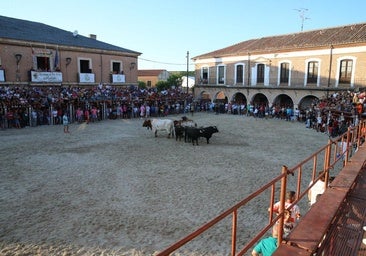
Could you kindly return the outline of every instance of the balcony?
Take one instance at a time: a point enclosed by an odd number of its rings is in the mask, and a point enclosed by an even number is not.
[[[95,81],[95,74],[91,73],[81,73],[77,74],[79,75],[79,82],[82,83],[94,83]]]
[[[30,71],[30,78],[31,82],[36,82],[44,83],[42,82],[55,83],[61,83],[62,81],[62,73],[60,72],[46,72]],[[1,78],[1,74],[0,76]]]
[[[125,75],[119,74],[111,74],[111,83],[125,83]]]
[[[0,82],[5,82],[5,71],[2,69],[0,69]]]

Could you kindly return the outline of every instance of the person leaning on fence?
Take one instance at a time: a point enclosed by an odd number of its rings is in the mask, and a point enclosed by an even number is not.
[[[283,238],[286,238],[291,232],[294,227],[294,224],[291,219],[291,211],[287,209],[286,208],[284,212],[284,216],[283,233]]]
[[[277,248],[278,232],[279,225],[275,224],[272,230],[272,236],[261,239],[255,246],[253,250],[251,255],[254,256],[261,256],[259,255],[266,256],[271,256]]]
[[[308,192],[309,205],[311,206],[312,205],[317,201],[320,195],[324,193],[325,189],[325,176],[323,171],[322,170],[319,174],[319,180],[312,186]],[[312,180],[309,185],[310,187],[313,183],[313,182]]]
[[[301,215],[299,206],[296,203],[290,210],[289,208],[295,200],[296,198],[296,192],[294,191],[288,191],[286,192],[285,203],[285,209],[287,209],[291,211],[291,216],[290,221],[294,223],[299,219]],[[279,210],[280,204],[280,200],[273,205],[273,212],[277,213],[278,215],[280,208]],[[270,211],[270,208],[267,210]]]

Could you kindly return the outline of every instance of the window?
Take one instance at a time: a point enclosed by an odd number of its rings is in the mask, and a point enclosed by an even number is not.
[[[37,61],[37,71],[49,71],[50,69],[50,61],[49,57],[37,57],[39,56],[36,57]]]
[[[317,61],[311,61],[308,63],[307,72],[307,83],[317,83],[318,76],[318,72],[319,64]]]
[[[202,84],[208,84],[208,67],[203,67],[201,71],[202,72],[201,76],[202,82]]]
[[[264,83],[264,71],[265,65],[263,64],[258,64],[257,67],[257,83]]]
[[[80,60],[80,73],[92,73],[92,70],[90,68],[90,61],[88,60]]]
[[[147,87],[151,88],[152,84],[153,83],[149,80],[148,82],[147,80]]]
[[[280,70],[280,83],[288,83],[289,81],[289,63],[281,63]]]
[[[353,61],[349,59],[346,59],[341,61],[340,68],[339,83],[349,83],[351,82],[352,70]]]
[[[112,62],[112,73],[115,74],[120,74],[121,72],[121,63],[119,62]]]
[[[237,65],[236,68],[236,83],[239,84],[243,84],[243,65]]]
[[[225,67],[223,66],[218,66],[218,84],[225,84]]]

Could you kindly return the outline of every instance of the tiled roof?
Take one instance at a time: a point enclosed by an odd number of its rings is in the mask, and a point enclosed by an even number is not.
[[[142,54],[141,53],[99,41],[92,38],[79,35],[74,36],[72,32],[67,31],[41,23],[18,19],[0,16],[0,39],[2,38],[41,43],[76,47],[88,48],[112,51],[116,51],[139,55]]]
[[[287,50],[295,50],[309,48],[318,48],[347,44],[366,43],[366,23],[360,23],[351,25],[322,29],[290,34],[266,37],[244,41],[234,45],[194,57],[193,59],[201,59],[215,57],[220,57],[251,54],[256,53],[272,53]]]
[[[141,76],[157,76],[161,74],[161,73],[165,71],[164,69],[153,69],[149,70],[138,70],[138,74],[136,75]]]

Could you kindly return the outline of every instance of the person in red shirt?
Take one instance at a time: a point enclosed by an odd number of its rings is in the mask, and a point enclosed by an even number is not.
[[[89,124],[90,120],[90,114],[88,109],[85,109],[84,113],[84,117],[87,124]]]

